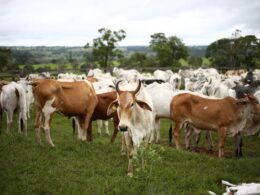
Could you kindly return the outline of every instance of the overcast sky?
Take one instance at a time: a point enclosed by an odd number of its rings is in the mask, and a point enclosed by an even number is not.
[[[152,0],[0,0],[0,46],[35,46],[39,45],[54,46],[83,46],[88,42],[92,43],[93,39],[99,37],[98,29],[104,27],[115,31],[122,29],[126,31],[127,36],[123,41],[119,43],[120,46],[131,45],[149,45],[150,37],[153,33],[163,32],[167,37],[172,36],[178,36],[187,45],[205,45],[224,37],[230,37],[236,28],[242,30],[242,35],[253,34],[260,38],[260,0]]]

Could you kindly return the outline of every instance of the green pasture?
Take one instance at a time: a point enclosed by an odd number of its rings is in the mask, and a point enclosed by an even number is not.
[[[217,134],[213,133],[215,147],[213,155],[205,152],[194,152],[182,150],[178,151],[173,146],[169,146],[168,141],[168,134],[169,122],[165,120],[161,123],[162,142],[159,144],[153,144],[142,154],[147,160],[147,165],[145,169],[141,169],[138,157],[135,161],[135,170],[133,178],[127,177],[127,157],[121,155],[120,151],[121,145],[121,135],[119,134],[114,144],[110,144],[110,138],[104,134],[98,135],[96,131],[96,122],[93,129],[94,139],[92,143],[84,143],[80,142],[72,135],[71,120],[65,117],[56,114],[52,122],[51,135],[56,148],[52,148],[47,145],[44,135],[42,134],[43,146],[36,145],[34,126],[34,120],[35,116],[33,112],[31,117],[28,121],[28,137],[18,134],[16,123],[10,134],[6,134],[4,130],[6,125],[4,120],[2,127],[0,137],[0,194],[104,194],[190,194],[208,194],[207,191],[210,190],[220,194],[224,192],[225,187],[221,185],[221,179],[226,180],[232,183],[253,182],[260,182],[260,138],[256,136],[246,137],[244,140],[244,158],[238,159],[233,156],[234,142],[233,138],[226,138],[226,156],[223,160],[215,157],[217,150]],[[203,136],[200,145],[201,148],[207,148]],[[112,127],[110,121],[110,132],[112,133]]]

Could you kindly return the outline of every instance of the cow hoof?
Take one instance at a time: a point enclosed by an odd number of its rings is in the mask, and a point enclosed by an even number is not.
[[[133,177],[133,173],[130,173],[130,172],[126,175],[131,178]]]

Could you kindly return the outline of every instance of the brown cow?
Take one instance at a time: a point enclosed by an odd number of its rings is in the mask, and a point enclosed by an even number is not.
[[[254,96],[248,96],[245,98],[238,100],[231,97],[226,97],[222,99],[213,99],[202,97],[193,94],[187,93],[176,95],[172,100],[171,105],[171,117],[175,124],[175,128],[173,132],[173,136],[175,140],[176,146],[179,150],[180,146],[179,141],[179,133],[180,129],[185,122],[187,122],[196,128],[204,130],[213,130],[218,132],[219,138],[219,149],[218,156],[223,158],[224,154],[224,145],[226,133],[230,133],[232,135],[237,135],[239,132],[242,135],[251,135],[256,133],[260,128],[260,104]]]
[[[95,94],[97,95],[98,103],[92,116],[89,127],[88,132],[89,132],[90,140],[92,140],[92,121],[99,120],[109,120],[107,119],[113,118],[114,126],[114,132],[111,138],[111,143],[113,143],[115,139],[118,132],[118,127],[119,121],[118,116],[116,112],[110,113],[110,115],[107,115],[107,110],[110,104],[117,99],[117,95],[116,91],[111,91],[113,92],[109,92],[100,94]],[[75,121],[77,124],[77,131],[78,129],[78,125],[77,121]],[[74,131],[75,133],[75,128]]]
[[[33,89],[33,93],[35,98],[36,112],[36,131],[37,141],[41,144],[40,135],[40,128],[43,128],[48,142],[52,146],[54,146],[50,136],[50,127],[51,119],[55,111],[59,112],[66,116],[71,117],[75,116],[79,122],[80,128],[78,138],[83,141],[86,140],[86,133],[93,113],[98,101],[97,100],[96,94],[90,83],[88,81],[70,82],[59,82],[55,80],[41,80],[32,82]]]

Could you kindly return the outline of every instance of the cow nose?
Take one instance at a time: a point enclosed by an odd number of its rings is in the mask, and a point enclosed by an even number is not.
[[[128,127],[126,126],[119,126],[119,130],[123,132],[127,131]]]

